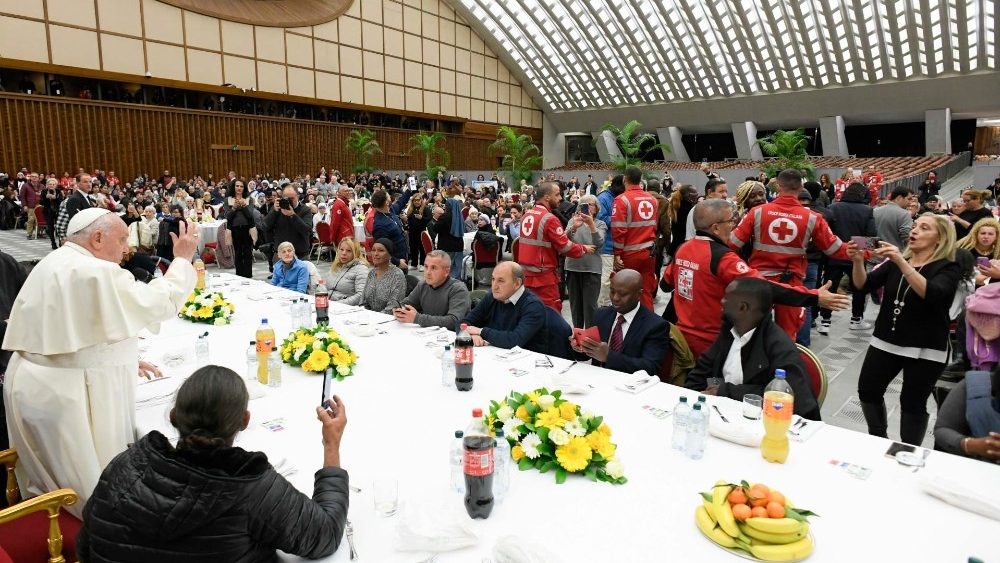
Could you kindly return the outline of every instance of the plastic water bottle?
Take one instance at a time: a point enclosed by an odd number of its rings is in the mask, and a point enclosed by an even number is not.
[[[691,459],[697,460],[702,458],[704,453],[708,427],[708,418],[702,408],[702,403],[696,403],[689,417],[689,422],[687,430],[686,449],[687,456]]]
[[[210,360],[210,352],[208,338],[208,331],[202,334],[197,336],[195,343],[195,356],[197,365],[204,366],[208,364]]]
[[[455,370],[454,353],[452,350],[450,345],[446,345],[443,352],[441,360],[442,384],[445,387],[454,387],[455,381]]]
[[[450,448],[449,462],[450,466],[450,486],[453,491],[464,495],[464,472],[463,465],[464,453],[463,438],[464,434],[462,430],[456,430],[454,434],[455,438],[452,442]]]
[[[494,495],[498,503],[502,501],[509,489],[510,485],[510,466],[512,461],[510,445],[502,429],[496,429],[496,444],[494,450],[494,461],[495,465],[494,480]]]
[[[673,421],[672,448],[677,451],[684,452],[686,447],[687,431],[691,410],[687,396],[682,396],[674,410]]]
[[[256,340],[251,340],[246,353],[247,359],[247,381],[256,380],[258,371],[258,359],[256,351]]]
[[[313,308],[308,299],[302,298],[300,301],[301,326],[310,329],[315,327],[315,323],[313,319]]]

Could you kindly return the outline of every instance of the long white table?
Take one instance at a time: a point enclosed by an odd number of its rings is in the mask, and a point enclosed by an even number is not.
[[[709,489],[716,480],[763,482],[781,490],[796,504],[822,515],[810,520],[817,547],[809,561],[878,561],[964,562],[969,555],[991,560],[997,556],[999,523],[944,503],[920,491],[919,479],[932,473],[959,477],[967,486],[999,489],[999,466],[932,451],[925,468],[916,473],[883,456],[889,441],[826,425],[805,443],[793,443],[786,465],[765,463],[757,450],[710,438],[703,460],[692,461],[670,449],[671,419],[657,419],[641,407],[646,404],[671,410],[684,390],[663,383],[635,396],[613,388],[626,375],[583,364],[568,372],[596,389],[570,399],[605,417],[626,468],[627,485],[615,486],[572,476],[562,485],[554,484],[554,473],[513,472],[511,491],[487,521],[468,521],[481,537],[477,546],[439,555],[438,562],[478,562],[490,555],[498,537],[512,535],[542,544],[565,561],[738,561],[703,537],[695,527],[693,513],[700,500],[696,493]],[[448,453],[454,431],[469,424],[471,408],[484,407],[512,390],[525,391],[544,385],[548,374],[561,370],[568,362],[554,358],[555,369],[534,368],[535,355],[505,364],[494,358],[497,348],[476,349],[474,390],[465,393],[441,387],[440,361],[425,343],[435,338],[413,334],[417,327],[392,322],[376,326],[386,333],[365,338],[353,335],[345,322],[359,317],[356,313],[331,316],[331,325],[345,336],[359,355],[356,375],[333,387],[345,403],[348,422],[341,449],[342,464],[361,493],[351,493],[349,517],[354,526],[356,546],[362,561],[414,563],[428,555],[421,552],[402,552],[394,549],[395,528],[405,512],[419,505],[439,506],[466,519],[461,497],[448,489]],[[175,388],[194,370],[194,335],[209,331],[212,361],[245,374],[245,352],[261,317],[267,317],[281,340],[290,329],[286,300],[295,294],[221,273],[218,279],[231,284],[221,289],[238,307],[232,326],[208,327],[179,320],[165,322],[159,335],[144,337],[139,346],[145,357],[158,363],[166,350],[184,349],[187,363],[164,371],[172,378],[138,386],[137,399]],[[320,378],[285,366],[282,386],[251,402],[252,423],[236,444],[267,453],[273,464],[284,458],[298,469],[288,480],[309,496],[322,458],[320,427],[314,411],[321,395]],[[398,478],[401,513],[387,519],[374,515],[372,476],[388,473]],[[157,429],[170,436],[176,435],[168,420],[169,403],[137,409],[139,432]],[[858,480],[828,463],[834,459],[874,468],[868,480]],[[285,429],[274,434],[259,423],[283,417]],[[349,561],[347,540],[328,561]],[[270,291],[269,299],[251,302],[247,297]],[[530,374],[514,378],[509,368],[528,370]],[[368,312],[373,323],[390,317]]]

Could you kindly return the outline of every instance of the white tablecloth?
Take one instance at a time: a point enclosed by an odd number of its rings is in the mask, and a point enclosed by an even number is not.
[[[701,501],[695,493],[709,489],[716,480],[762,482],[779,489],[797,505],[819,513],[810,523],[818,545],[810,562],[899,560],[928,562],[963,561],[969,556],[995,557],[998,523],[941,502],[919,490],[918,479],[933,472],[959,478],[971,488],[999,488],[1000,467],[938,452],[931,453],[926,468],[915,474],[884,456],[889,441],[827,425],[805,443],[792,442],[786,465],[765,463],[757,450],[710,438],[703,460],[691,461],[670,449],[671,420],[652,417],[642,405],[671,409],[684,390],[662,383],[636,396],[613,388],[625,375],[581,363],[569,373],[597,388],[589,394],[570,398],[602,416],[611,427],[629,482],[618,487],[571,476],[563,486],[554,484],[554,473],[513,472],[511,493],[486,521],[470,521],[481,537],[478,546],[438,556],[438,563],[478,561],[491,554],[496,538],[511,534],[545,544],[565,562],[704,561],[732,562],[738,560],[701,536],[694,524],[694,509]],[[463,500],[448,489],[448,451],[455,430],[467,426],[472,407],[484,407],[512,390],[527,391],[545,384],[546,376],[568,364],[557,358],[553,369],[534,368],[534,355],[506,364],[494,359],[497,348],[477,348],[474,390],[464,393],[440,386],[440,362],[425,344],[434,337],[414,335],[415,327],[392,322],[376,326],[387,333],[365,338],[352,335],[345,321],[358,319],[358,313],[331,316],[332,326],[343,333],[360,356],[355,375],[333,389],[345,401],[348,422],[341,449],[342,464],[361,493],[351,493],[350,513],[358,552],[363,561],[414,563],[427,555],[394,550],[395,527],[403,514],[383,519],[373,514],[372,476],[387,472],[398,478],[401,511],[419,504],[438,503],[464,517]],[[145,357],[159,363],[165,349],[183,349],[187,363],[164,371],[172,378],[139,386],[137,400],[178,386],[194,369],[194,336],[208,329],[212,361],[245,374],[245,351],[262,316],[267,317],[281,341],[290,329],[286,302],[293,294],[254,281],[247,286],[225,272],[218,277],[230,285],[221,289],[237,306],[233,326],[213,327],[174,319],[163,324],[160,336],[147,336],[139,345]],[[265,451],[274,464],[285,458],[298,469],[288,479],[305,494],[312,494],[314,473],[322,464],[321,432],[314,410],[322,391],[319,378],[285,366],[282,387],[250,402],[251,427],[236,440],[241,447]],[[139,431],[156,429],[172,436],[167,414],[170,404],[138,409]],[[875,469],[867,480],[857,480],[831,464],[831,460],[847,461]],[[259,423],[283,417],[285,430],[274,434]],[[349,561],[346,539],[329,561]],[[366,313],[372,323],[390,318],[380,314]],[[529,370],[528,376],[513,377],[510,368]],[[249,301],[248,296],[268,293],[269,300]]]
[[[355,240],[362,242],[366,241],[366,236],[363,223],[354,221],[354,226]]]
[[[198,250],[200,255],[204,250],[205,244],[217,242],[217,234],[219,226],[225,222],[225,220],[219,221],[198,223],[198,230],[199,234],[198,243]]]

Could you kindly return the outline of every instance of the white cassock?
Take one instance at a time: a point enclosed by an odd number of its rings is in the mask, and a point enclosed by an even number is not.
[[[176,258],[163,277],[146,284],[135,281],[133,274],[73,243],[67,243],[41,260],[29,275],[12,308],[3,348],[15,352],[9,364],[3,388],[11,445],[19,452],[16,473],[22,493],[32,496],[60,488],[73,488],[81,500],[68,509],[79,517],[106,464],[135,441],[135,391],[138,369],[137,333],[146,327],[158,332],[158,323],[176,315],[195,285],[196,274],[189,260]]]

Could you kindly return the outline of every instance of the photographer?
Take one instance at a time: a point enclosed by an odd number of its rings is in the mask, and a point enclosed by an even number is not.
[[[62,191],[59,187],[58,182],[55,178],[50,178],[47,182],[41,198],[41,202],[52,249],[55,250],[58,246],[55,235],[55,226],[58,216],[58,212],[61,204],[64,199]]]
[[[307,259],[311,245],[312,220],[311,213],[307,207],[300,204],[297,184],[290,184],[282,190],[281,197],[277,198],[273,207],[264,220],[265,229],[268,233],[271,244],[275,248],[283,242],[290,242],[294,247],[296,256],[300,259]],[[269,256],[269,264],[273,258]]]

